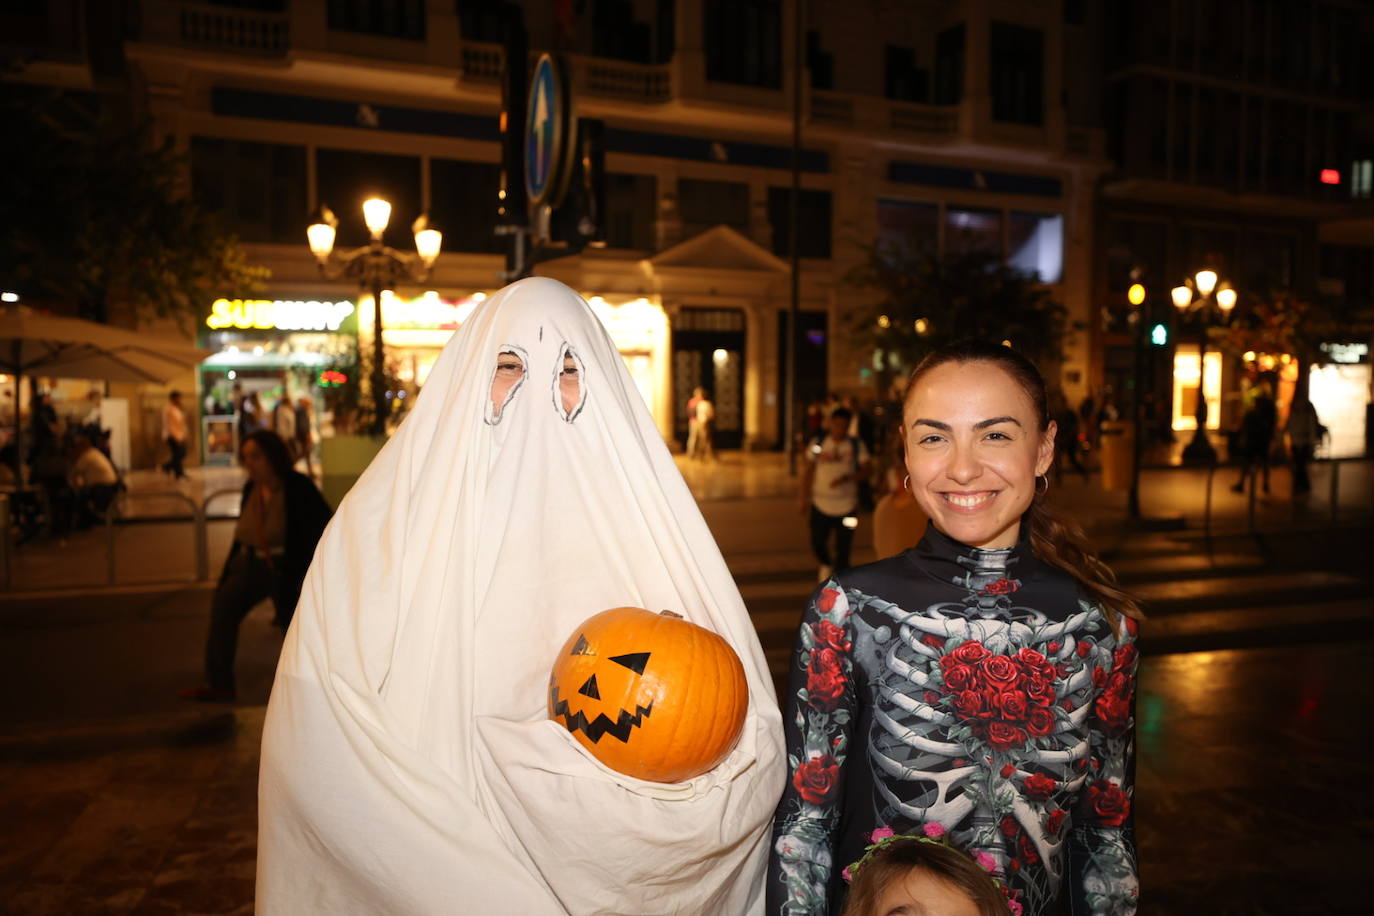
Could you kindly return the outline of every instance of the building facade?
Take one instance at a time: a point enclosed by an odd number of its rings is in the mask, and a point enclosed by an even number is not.
[[[1124,403],[1131,387],[1140,384],[1155,436],[1191,438],[1200,389],[1207,402],[1207,424],[1218,436],[1239,427],[1249,391],[1261,376],[1276,379],[1281,415],[1298,387],[1299,359],[1293,353],[1227,352],[1225,323],[1239,323],[1289,293],[1309,302],[1325,299],[1347,322],[1331,344],[1349,363],[1318,363],[1310,377],[1313,405],[1333,429],[1332,454],[1363,454],[1368,427],[1371,258],[1374,254],[1374,215],[1367,176],[1374,151],[1374,73],[1366,50],[1374,38],[1374,18],[1368,5],[1330,0],[1214,0],[1159,2],[1123,1],[1084,5],[1087,25],[1105,50],[1104,117],[1113,169],[1101,184],[1098,219],[1100,255],[1094,293],[1102,309],[1094,324],[1092,379],[1101,392]],[[1206,268],[1239,295],[1230,317],[1212,310],[1204,330],[1199,309],[1185,316],[1171,302],[1171,290]],[[1148,295],[1133,325],[1127,291],[1138,281]],[[1199,364],[1201,334],[1208,334],[1205,367]],[[1135,339],[1154,330],[1154,342]]]
[[[503,284],[507,239],[496,234],[501,154],[498,129],[504,24],[519,17],[533,53],[559,50],[567,59],[577,114],[606,124],[606,245],[538,264],[537,270],[582,291],[603,316],[666,439],[685,436],[685,401],[698,383],[713,391],[721,446],[777,447],[783,427],[785,316],[789,308],[793,81],[801,81],[799,402],[835,393],[874,397],[871,357],[849,343],[845,316],[868,292],[847,286],[845,277],[880,240],[911,236],[940,248],[979,243],[1039,277],[1068,309],[1072,331],[1059,383],[1074,401],[1088,393],[1093,365],[1095,188],[1106,168],[1090,37],[1075,21],[1077,4],[977,0],[873,3],[860,12],[840,0],[596,0],[566,13],[560,4],[430,0],[362,4],[337,0],[142,0],[125,4],[112,40],[96,42],[86,4],[48,4],[48,19],[69,18],[103,62],[69,63],[60,77],[70,84],[122,72],[138,108],[187,155],[190,192],[220,215],[272,277],[257,303],[207,301],[202,343],[217,352],[201,373],[201,395],[211,410],[234,381],[271,398],[318,386],[350,336],[370,333],[370,300],[347,282],[323,279],[305,244],[306,213],[325,203],[340,216],[339,245],[362,243],[361,199],[379,193],[394,204],[388,244],[408,248],[407,225],[423,211],[445,232],[444,250],[429,281],[398,287],[383,303],[389,360],[402,383],[416,388],[465,311]],[[37,59],[22,78],[56,79],[54,63]],[[798,7],[802,7],[801,58],[794,52]]]

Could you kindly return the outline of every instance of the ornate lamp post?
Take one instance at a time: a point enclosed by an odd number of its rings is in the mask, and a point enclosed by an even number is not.
[[[442,233],[430,225],[426,215],[419,216],[412,225],[416,250],[415,254],[398,251],[383,244],[383,234],[390,220],[392,205],[383,198],[370,198],[362,204],[364,220],[372,238],[367,245],[346,252],[334,252],[334,244],[338,220],[327,206],[321,205],[307,230],[308,243],[323,275],[332,278],[346,276],[356,278],[363,290],[370,291],[373,297],[374,323],[372,387],[375,404],[372,434],[378,437],[386,436],[386,425],[390,410],[385,388],[382,304],[382,293],[404,279],[412,278],[418,282],[428,279],[441,250]]]
[[[1196,427],[1193,438],[1182,452],[1184,460],[1209,463],[1216,462],[1217,455],[1207,436],[1206,428],[1208,413],[1205,384],[1207,343],[1212,307],[1217,308],[1222,324],[1227,321],[1237,299],[1237,291],[1224,284],[1218,287],[1219,277],[1213,269],[1203,269],[1171,291],[1171,298],[1181,316],[1195,314],[1199,327],[1199,367]]]

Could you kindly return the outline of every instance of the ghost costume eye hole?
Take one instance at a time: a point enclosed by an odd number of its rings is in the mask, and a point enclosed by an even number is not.
[[[564,345],[555,381],[554,400],[561,416],[565,421],[572,422],[580,412],[585,400],[583,384],[583,367],[581,361],[571,347]]]
[[[500,420],[503,412],[510,403],[526,375],[524,354],[513,347],[503,347],[497,356],[490,393],[491,407],[486,421],[493,425]]]

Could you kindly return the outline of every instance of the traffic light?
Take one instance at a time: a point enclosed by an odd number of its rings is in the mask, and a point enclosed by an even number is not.
[[[1160,322],[1153,325],[1150,331],[1150,341],[1155,346],[1162,347],[1168,345],[1168,328],[1164,323]]]

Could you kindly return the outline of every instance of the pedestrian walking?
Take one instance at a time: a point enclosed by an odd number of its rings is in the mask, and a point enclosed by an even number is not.
[[[931,520],[923,541],[903,554],[830,576],[813,594],[798,635],[784,717],[790,776],[775,817],[764,913],[840,914],[846,897],[845,865],[861,863],[874,836],[949,837],[1005,881],[1012,912],[1043,916],[1059,912],[1135,914],[1138,890],[1132,814],[1137,610],[1075,524],[1052,513],[1045,501],[1055,433],[1043,381],[1033,365],[1013,350],[988,342],[964,340],[927,355],[911,376],[904,399],[908,486]]]
[[[297,401],[295,407],[295,421],[296,455],[298,459],[304,458],[307,475],[313,477],[313,450],[315,442],[313,409],[311,399],[307,396],[300,396]]]
[[[1240,477],[1231,488],[1233,492],[1243,493],[1247,481],[1258,467],[1261,477],[1263,493],[1269,494],[1270,455],[1277,423],[1277,408],[1268,381],[1261,381],[1256,388],[1250,404],[1242,418],[1241,431],[1242,464]]]
[[[713,443],[716,414],[715,406],[708,392],[703,389],[697,389],[701,392],[695,408],[696,453],[694,457],[704,461],[714,461],[716,457]]]
[[[1311,484],[1308,467],[1314,455],[1315,450],[1327,432],[1309,399],[1305,396],[1298,396],[1292,403],[1285,431],[1288,437],[1292,467],[1294,495],[1304,495],[1311,492]]]
[[[741,914],[757,912],[768,821],[783,780],[780,715],[761,648],[735,584],[615,345],[591,308],[566,286],[545,277],[520,281],[488,298],[446,345],[410,415],[343,501],[321,542],[279,665],[264,728],[259,789],[257,905],[262,913],[624,913]],[[597,672],[572,698],[577,712],[548,719],[554,660],[589,647],[581,626],[601,610],[636,604],[674,611],[710,629],[738,653],[748,686],[743,734],[725,762],[688,782],[658,785],[619,774],[596,762],[567,731],[581,721],[605,743],[636,747],[649,726],[673,722],[669,696],[652,710],[624,711],[623,700],[683,659],[678,647],[636,639],[622,654],[596,656]],[[695,692],[688,717],[714,715]],[[701,672],[701,690],[715,690],[718,673]]]
[[[1053,415],[1056,425],[1054,471],[1056,478],[1062,478],[1063,464],[1067,461],[1086,481],[1090,479],[1090,473],[1081,461],[1080,420],[1078,413],[1070,406],[1062,393],[1056,392],[1052,399],[1054,406]]]
[[[174,390],[170,393],[162,414],[162,434],[168,446],[170,455],[169,460],[161,465],[162,470],[173,475],[178,480],[186,478],[183,463],[187,452],[188,426],[186,415],[182,409],[180,392]]]
[[[295,407],[289,395],[283,390],[283,394],[274,407],[272,414],[272,429],[282,441],[292,459],[292,465],[298,457],[297,448],[296,412]]]
[[[702,387],[696,386],[686,405],[686,411],[688,427],[688,432],[685,452],[688,459],[695,459],[698,451],[698,436],[697,407],[705,393]]]
[[[235,526],[234,539],[213,597],[205,651],[206,685],[180,691],[183,698],[202,701],[233,701],[236,697],[234,666],[240,622],[262,600],[271,598],[275,610],[274,624],[285,630],[290,624],[315,547],[331,515],[330,508],[311,479],[293,470],[288,452],[278,436],[269,430],[258,430],[240,445],[240,460],[249,478],[242,491],[240,514]]]
[[[861,439],[848,435],[853,415],[847,408],[837,406],[829,415],[827,435],[811,441],[801,475],[800,497],[801,513],[808,518],[812,550],[819,565],[818,577],[823,582],[837,571],[849,567],[852,542],[857,526],[861,482],[868,479],[870,456]]]

